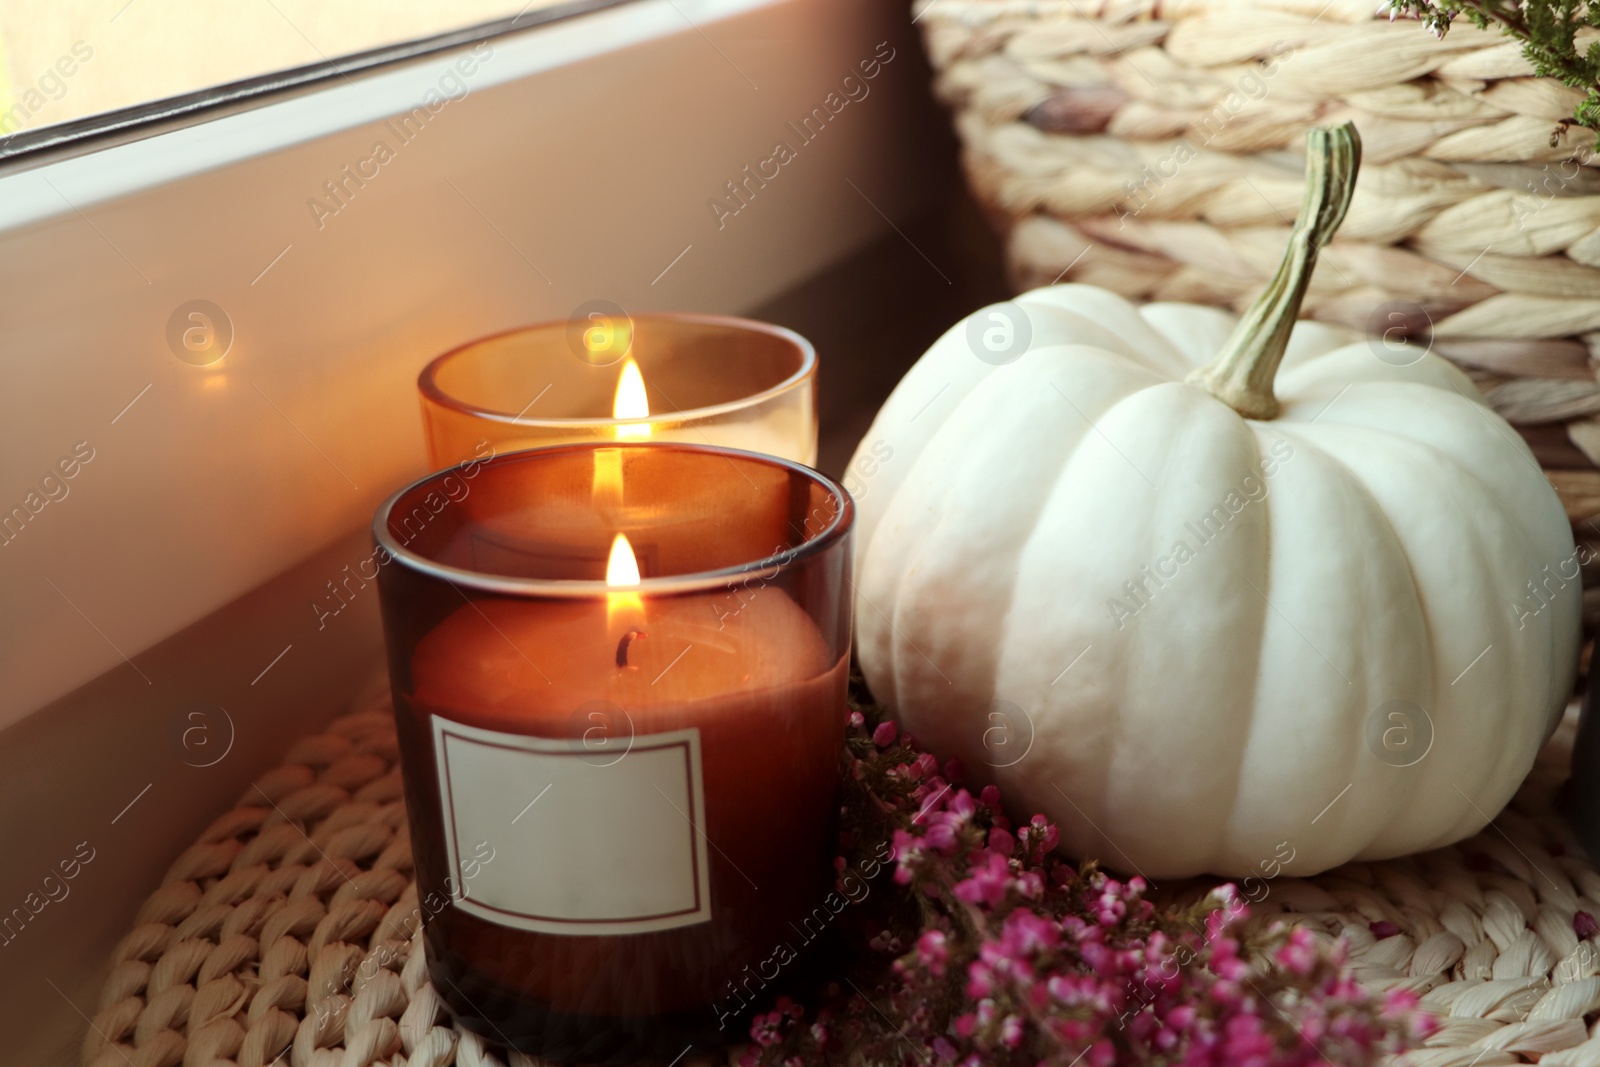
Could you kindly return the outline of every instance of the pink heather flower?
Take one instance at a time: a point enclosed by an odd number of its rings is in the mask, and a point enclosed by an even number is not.
[[[983,1002],[985,998],[992,996],[996,990],[992,968],[980,961],[975,961],[968,967],[968,980],[965,987],[965,994],[969,999]]]
[[[988,785],[975,795],[960,786],[960,766],[939,763],[896,727],[867,714],[852,721],[836,871],[843,873],[888,845],[895,862],[894,884],[861,904],[862,937],[878,955],[858,962],[879,967],[887,956],[886,984],[861,993],[842,980],[829,985],[813,1022],[789,999],[755,1018],[741,1067],[840,1067],[858,1061],[936,1067],[1043,1067],[1046,1063],[1104,1067],[1156,1062],[1176,1067],[1318,1067],[1327,1062],[1366,1067],[1433,1032],[1434,1023],[1411,993],[1396,990],[1381,998],[1367,994],[1348,971],[1343,943],[1326,944],[1304,928],[1245,929],[1250,907],[1232,885],[1216,891],[1208,907],[1191,914],[1160,909],[1144,898],[1145,881],[1111,879],[1090,863],[1071,866],[1053,854],[1061,832],[1042,815],[1014,823],[1004,815],[998,788]],[[1600,922],[1586,912],[1572,919],[1579,937],[1600,937]],[[1373,936],[1393,936],[1393,923],[1372,923]]]
[[[1589,940],[1600,934],[1600,923],[1596,920],[1595,916],[1587,911],[1581,910],[1575,913],[1572,925],[1575,933],[1580,939]]]
[[[917,941],[918,962],[936,977],[944,974],[944,966],[947,959],[946,936],[941,930],[930,930],[923,933]]]
[[[1074,1004],[1080,999],[1080,980],[1076,978],[1062,975],[1053,975],[1046,981],[1046,988],[1049,995],[1062,1004]]]
[[[916,807],[918,819],[924,818],[930,813],[940,809],[940,803],[947,788],[944,783],[936,778],[926,780],[916,787],[910,795]]]
[[[1009,883],[1009,866],[1004,857],[991,853],[986,853],[980,865],[975,862],[972,876],[956,884],[954,891],[957,898],[968,903],[983,903],[992,908],[998,907],[1004,899]]]
[[[1262,1022],[1259,1017],[1248,1015],[1236,1015],[1229,1019],[1226,1025],[1226,1062],[1244,1067],[1269,1064],[1274,1045],[1272,1037],[1263,1031]]]
[[[1380,920],[1369,923],[1369,929],[1376,939],[1382,940],[1400,934],[1400,928],[1393,922],[1386,920]]]
[[[1210,996],[1214,1003],[1229,1011],[1238,1011],[1244,1004],[1244,998],[1240,988],[1237,983],[1231,980],[1224,979],[1216,982],[1210,986]]]
[[[778,1020],[771,1015],[758,1015],[753,1022],[751,1032],[751,1038],[757,1044],[764,1047],[776,1044],[782,1039],[776,1025]]]
[[[1233,927],[1249,916],[1249,907],[1235,899],[1225,900],[1223,909],[1211,913],[1206,920],[1206,942],[1214,942],[1221,938]],[[1232,888],[1225,885],[1224,889]]]
[[[1249,971],[1244,961],[1239,958],[1237,944],[1230,939],[1223,939],[1212,946],[1211,969],[1222,978],[1232,981],[1239,980]]]
[[[931,824],[921,840],[927,845],[944,856],[952,855],[958,847],[957,824],[949,820],[940,820]]]
[[[1405,1015],[1416,1009],[1420,1001],[1416,994],[1411,990],[1400,988],[1394,988],[1386,992],[1383,1002],[1383,1014],[1394,1016]]]
[[[1298,927],[1291,931],[1287,940],[1278,950],[1275,957],[1278,963],[1291,973],[1304,976],[1310,974],[1318,962],[1317,943],[1310,931],[1302,927]]]
[[[945,793],[944,800],[947,810],[962,820],[970,819],[977,811],[977,805],[970,793],[964,790],[952,790]]]
[[[1007,916],[1003,930],[1002,943],[1008,945],[1015,954],[1031,956],[1056,947],[1060,942],[1060,929],[1057,923],[1024,909],[1017,909]]]
[[[1108,880],[1107,887],[1100,895],[1095,914],[1100,925],[1110,927],[1117,925],[1127,913],[1127,906],[1118,894],[1120,887],[1116,882]]]
[[[1031,843],[1035,841],[1039,843],[1042,852],[1047,853],[1052,851],[1058,846],[1060,838],[1059,830],[1055,825],[1048,822],[1044,816],[1036,814],[1022,831],[1028,834],[1027,840]]]

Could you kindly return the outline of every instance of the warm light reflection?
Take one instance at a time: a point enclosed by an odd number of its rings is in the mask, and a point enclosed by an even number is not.
[[[602,312],[595,312],[588,316],[589,326],[582,332],[582,339],[591,363],[596,366],[607,366],[615,363],[618,357],[628,352],[632,343],[632,320],[624,314],[619,319]]]
[[[597,506],[619,506],[622,502],[622,467],[621,462],[622,450],[617,448],[599,448],[594,451],[594,465],[592,483],[592,499]]]
[[[606,572],[606,582],[609,587],[620,587],[637,586],[640,581],[640,572],[636,556],[630,543],[625,534],[619,532],[614,538],[610,551]],[[619,611],[626,610],[635,617],[642,611],[642,603],[638,592],[608,592],[608,620],[614,619]]]
[[[613,407],[613,417],[617,419],[648,420],[650,412],[647,395],[641,373],[635,361],[630,357],[625,360],[618,380]],[[616,426],[617,439],[648,439],[652,433],[649,421],[642,421]]]

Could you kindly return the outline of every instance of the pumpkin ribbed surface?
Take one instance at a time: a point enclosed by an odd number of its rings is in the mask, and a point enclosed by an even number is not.
[[[872,693],[930,747],[993,779],[1017,810],[1041,811],[1060,824],[1069,851],[1150,876],[1249,873],[1287,841],[1308,875],[1353,859],[1380,859],[1443,845],[1475,832],[1511,797],[1564,705],[1575,672],[1580,604],[1575,549],[1561,507],[1526,447],[1449,362],[1417,349],[1393,363],[1343,329],[1300,322],[1277,375],[1278,418],[1246,420],[1186,377],[1226,343],[1233,316],[1197,305],[1134,306],[1104,289],[1060,284],[977,313],[938,340],[897,386],[857,453],[889,455],[858,489],[856,651]],[[1025,350],[992,363],[973,347],[987,321],[1031,338]],[[1013,759],[991,745],[996,713],[1027,734],[1027,754]],[[1392,726],[1428,737],[1414,753],[1391,753]]]

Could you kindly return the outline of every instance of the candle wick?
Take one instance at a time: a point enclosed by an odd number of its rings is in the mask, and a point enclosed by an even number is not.
[[[648,636],[645,632],[638,630],[629,630],[621,639],[617,647],[616,658],[616,664],[619,668],[638,669],[628,662],[628,654],[631,643],[636,638],[642,640]]]

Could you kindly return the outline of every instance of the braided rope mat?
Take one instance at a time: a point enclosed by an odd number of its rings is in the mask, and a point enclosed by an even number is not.
[[[425,968],[391,706],[386,684],[369,689],[355,711],[295,745],[282,764],[259,779],[174,862],[116,951],[81,1055],[85,1067],[194,1067],[204,1064],[306,1067],[534,1067],[530,1056],[495,1049],[451,1025]],[[1600,1065],[1600,986],[1600,874],[1580,852],[1553,804],[1567,773],[1575,716],[1569,714],[1510,807],[1485,832],[1456,846],[1403,860],[1346,866],[1313,879],[1278,878],[1243,887],[1262,913],[1290,914],[1324,936],[1346,938],[1356,975],[1370,988],[1410,987],[1441,1019],[1438,1034],[1402,1059],[1415,1067],[1480,1067],[1537,1061],[1549,1067]]]
[[[1304,313],[1378,333],[1398,328],[1467,369],[1496,409],[1527,436],[1576,521],[1600,513],[1600,392],[1593,367],[1600,348],[1600,174],[1592,130],[1556,128],[1571,115],[1579,94],[1532,72],[1515,42],[1460,19],[1441,42],[1414,21],[1375,18],[1373,0],[916,0],[940,97],[955,110],[970,184],[1006,230],[1013,279],[1021,289],[1070,278],[1136,297],[1244,307],[1274,273],[1303,193],[1300,156],[1307,126],[1351,119],[1365,141],[1361,180],[1338,239],[1322,254]]]

